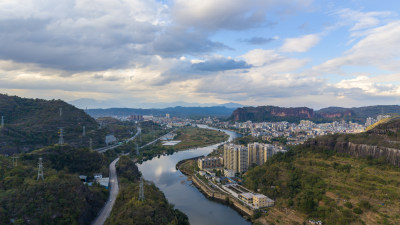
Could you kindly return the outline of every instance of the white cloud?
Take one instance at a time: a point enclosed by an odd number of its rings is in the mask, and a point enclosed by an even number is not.
[[[343,56],[331,59],[325,62],[321,65],[313,68],[314,71],[322,73],[340,73],[343,66],[375,66],[383,70],[389,70],[396,71],[400,70],[400,63],[399,59],[400,55],[400,21],[394,21],[390,23],[370,30],[368,35],[352,46],[350,50],[346,51]]]
[[[352,31],[356,31],[368,28],[374,27],[380,24],[381,23],[381,19],[384,18],[390,17],[394,15],[394,13],[389,11],[377,12],[379,11],[367,12],[363,12],[354,10],[347,8],[346,9],[342,9],[334,13],[340,16],[346,23],[350,23],[354,25],[349,29]]]
[[[320,37],[319,36],[314,34],[309,34],[311,35],[307,35],[296,38],[287,38],[284,43],[280,50],[284,52],[299,52],[299,53],[308,51],[310,49],[316,45],[320,41]]]

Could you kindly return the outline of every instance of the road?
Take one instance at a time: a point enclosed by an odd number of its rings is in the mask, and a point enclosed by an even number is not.
[[[109,146],[103,147],[102,148],[94,149],[94,151],[98,151],[99,153],[103,153],[107,151],[118,147],[135,139],[141,132],[141,128],[139,126],[137,129],[137,133],[133,136],[126,140],[124,142]]]
[[[166,134],[162,136],[161,136],[158,138],[138,148],[143,148],[156,142],[169,134],[175,131],[177,129],[175,129]]]
[[[119,192],[119,188],[118,179],[116,171],[116,164],[120,158],[119,157],[110,163],[109,167],[110,187],[109,185],[110,192],[109,197],[106,204],[103,208],[99,213],[98,217],[96,218],[92,224],[93,225],[103,225],[106,220],[109,216],[111,212]],[[101,153],[102,153],[111,149],[118,147],[119,145],[117,146],[112,146],[105,148],[97,149],[95,150]],[[126,142],[132,141],[134,139],[141,133],[141,130],[138,126],[138,130],[137,132],[133,137],[129,138]],[[166,135],[164,135],[140,147],[141,148],[149,145],[152,144],[160,139]],[[172,130],[170,133],[173,132]]]
[[[106,220],[109,216],[110,214],[119,192],[119,188],[118,179],[116,171],[116,163],[118,162],[119,158],[119,157],[113,161],[109,166],[109,168],[110,186],[109,187],[111,191],[110,192],[109,197],[106,204],[100,212],[99,215],[93,223],[93,225],[103,225]]]

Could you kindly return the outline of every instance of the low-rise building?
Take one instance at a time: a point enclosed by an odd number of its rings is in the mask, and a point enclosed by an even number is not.
[[[201,170],[206,169],[210,169],[219,168],[223,166],[223,158],[221,157],[208,157],[206,158],[202,158],[198,159],[198,166]]]
[[[224,176],[227,177],[234,177],[235,176],[235,172],[233,170],[225,169],[224,170]]]
[[[252,204],[253,202],[253,196],[255,196],[251,193],[242,193],[238,195],[238,198],[244,201],[249,204]]]
[[[274,201],[266,196],[261,194],[257,194],[253,196],[253,204],[256,208],[269,207],[273,206],[274,205]]]
[[[105,177],[107,178],[100,178],[96,179],[96,182],[99,183],[99,184],[107,189],[109,188],[109,177]]]

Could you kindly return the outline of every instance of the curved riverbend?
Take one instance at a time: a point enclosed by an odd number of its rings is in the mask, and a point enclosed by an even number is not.
[[[161,156],[145,162],[138,166],[145,179],[154,182],[157,187],[163,192],[170,203],[175,205],[175,207],[185,213],[189,218],[190,224],[195,225],[213,224],[214,225],[229,225],[233,224],[238,225],[252,224],[243,218],[238,212],[228,206],[209,200],[192,185],[191,181],[188,181],[186,176],[176,169],[176,164],[182,160],[209,154],[222,143],[213,145],[195,149],[191,149],[174,153],[173,155]],[[241,135],[234,132],[225,130],[222,130],[230,136],[229,141]],[[199,125],[202,128],[215,129],[203,125]]]

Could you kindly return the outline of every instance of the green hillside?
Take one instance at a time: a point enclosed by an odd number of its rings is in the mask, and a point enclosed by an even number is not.
[[[96,185],[89,187],[82,182],[79,178],[80,173],[90,176],[97,172],[103,172],[103,175],[108,176],[107,161],[103,155],[86,149],[77,149],[64,145],[62,149],[57,146],[49,147],[26,154],[19,154],[18,166],[13,166],[12,159],[9,157],[0,156],[0,224],[50,224],[59,225],[63,224],[67,225],[74,224],[90,224],[104,204],[108,195],[108,191],[103,187]],[[37,180],[38,162],[39,157],[43,157],[44,176],[44,180]]]
[[[302,146],[293,147],[288,153],[276,155],[264,165],[253,168],[245,174],[245,185],[252,190],[257,190],[270,197],[276,199],[276,206],[270,208],[267,214],[260,217],[257,221],[263,224],[301,224],[311,219],[320,220],[325,224],[399,224],[400,218],[400,170],[397,165],[398,155],[387,150],[385,146],[395,147],[399,136],[400,124],[400,119],[394,119],[385,124],[381,124],[368,132],[356,135],[336,135],[321,137]],[[376,154],[378,151],[381,155]]]
[[[356,158],[336,153],[332,150],[320,148],[298,147],[286,154],[278,155],[264,165],[250,170],[245,176],[246,186],[253,190],[260,190],[263,194],[276,199],[277,205],[271,209],[266,216],[258,219],[265,224],[301,224],[311,218],[323,221],[326,224],[397,224],[400,220],[400,169],[390,165],[380,160]]]
[[[73,146],[89,146],[89,138],[92,138],[94,146],[99,145],[103,145],[105,133],[105,131],[99,130],[97,122],[83,111],[60,100],[49,100],[22,98],[15,96],[11,96],[0,94],[0,116],[4,116],[5,127],[0,129],[0,154],[11,154],[19,152],[28,152],[41,147],[54,144],[58,142],[58,133],[59,127],[64,127],[64,138],[67,143]],[[85,126],[86,132],[86,136],[82,137],[83,126]],[[60,108],[62,108],[62,116],[60,116]]]

